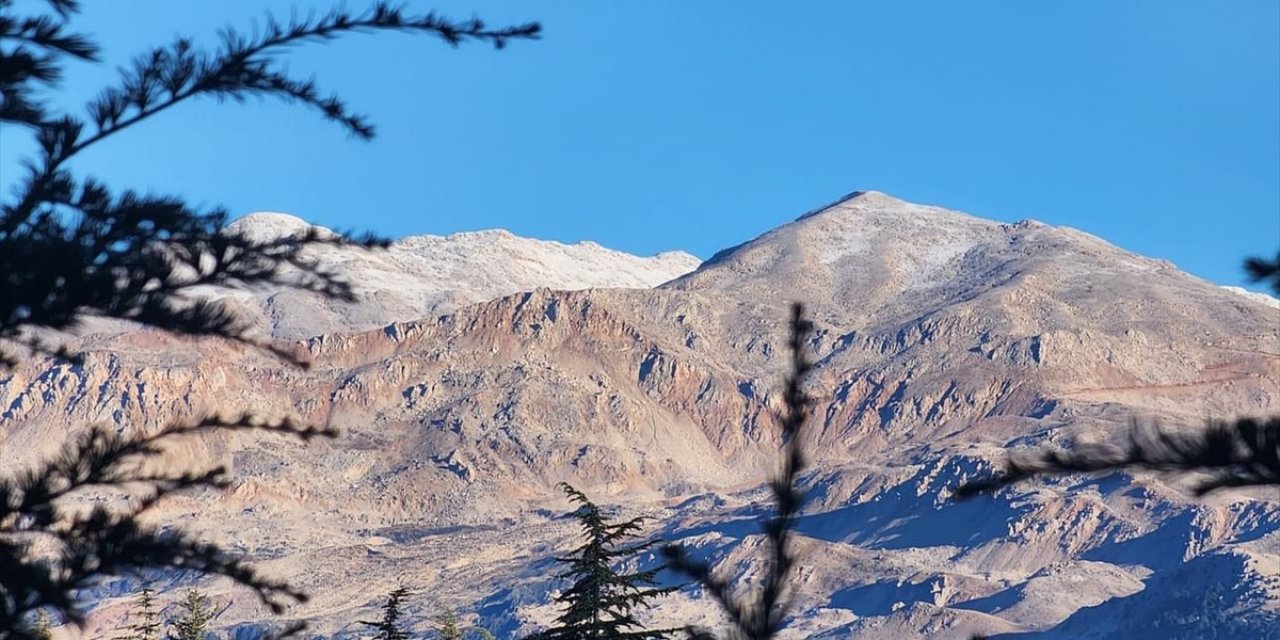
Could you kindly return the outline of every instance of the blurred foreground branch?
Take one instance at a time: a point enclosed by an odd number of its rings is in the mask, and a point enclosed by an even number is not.
[[[1195,473],[1206,475],[1194,485],[1196,494],[1201,495],[1224,488],[1263,485],[1280,485],[1280,416],[1263,420],[1244,417],[1233,422],[1212,421],[1201,431],[1170,431],[1155,425],[1133,425],[1122,444],[1080,444],[1071,449],[1052,447],[1009,453],[1003,470],[987,478],[963,485],[957,489],[956,496],[964,498],[992,491],[1044,474],[1054,475],[1076,473],[1108,472],[1136,469],[1178,473]]]

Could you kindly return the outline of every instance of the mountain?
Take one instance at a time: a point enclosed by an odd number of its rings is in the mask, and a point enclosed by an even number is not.
[[[291,414],[344,429],[343,438],[303,447],[282,439],[241,434],[209,436],[172,452],[176,465],[229,459],[238,479],[230,493],[184,496],[165,503],[161,518],[247,552],[267,571],[300,584],[316,597],[288,615],[314,620],[318,633],[355,633],[385,592],[404,581],[450,606],[479,612],[507,638],[548,620],[553,559],[577,534],[555,484],[566,480],[623,514],[648,516],[656,534],[685,541],[742,582],[758,572],[758,525],[779,443],[771,412],[780,406],[787,302],[805,302],[817,328],[806,349],[817,364],[807,389],[816,399],[806,445],[815,466],[807,476],[798,608],[787,638],[966,638],[976,632],[1014,638],[1203,637],[1208,629],[1245,639],[1280,621],[1280,497],[1267,490],[1240,490],[1190,500],[1176,480],[1145,473],[1050,479],[963,503],[949,498],[956,484],[992,468],[1006,448],[1111,436],[1134,420],[1195,428],[1206,418],[1280,413],[1280,311],[1269,303],[1219,287],[1081,232],[1029,221],[1005,224],[861,191],[718,255],[659,287],[558,290],[476,255],[510,255],[496,236],[476,238],[457,279],[482,300],[424,319],[369,295],[358,322],[386,323],[365,331],[316,332],[291,343],[315,363],[308,371],[291,368],[255,350],[215,340],[193,341],[136,329],[84,335],[84,366],[31,362],[0,381],[0,446],[6,467],[34,457],[89,421],[110,421],[122,429],[152,429],[173,418],[222,409]],[[664,625],[714,621],[715,608],[695,591],[670,596],[651,614]],[[206,586],[230,606],[219,621],[249,634],[270,617],[227,585]],[[95,625],[110,626],[136,580],[103,584]],[[320,261],[367,283],[383,255]],[[265,314],[278,335],[303,333],[311,319]],[[1207,593],[1219,618],[1177,615]],[[165,575],[158,588],[189,584],[191,576]],[[456,254],[410,250],[400,252],[437,258]],[[509,236],[508,246],[547,247]],[[347,311],[320,318],[357,322]],[[432,272],[426,261],[403,271]]]
[[[650,288],[696,269],[700,260],[688,253],[671,251],[644,258],[609,249],[592,242],[569,244],[518,237],[504,230],[486,230],[441,236],[425,235],[397,239],[384,251],[371,251],[356,247],[316,245],[303,252],[305,257],[333,271],[352,284],[361,301],[351,304],[327,300],[313,293],[284,288],[253,292],[217,292],[242,298],[260,326],[276,338],[298,338],[324,333],[370,329],[387,324],[390,320],[432,317],[474,303],[540,287],[569,290],[605,287],[626,288]],[[313,226],[291,215],[276,213],[253,213],[230,223],[228,230],[261,241],[300,236]]]

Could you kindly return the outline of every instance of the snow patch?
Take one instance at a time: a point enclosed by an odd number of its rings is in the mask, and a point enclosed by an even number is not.
[[[1222,288],[1226,290],[1249,299],[1253,301],[1276,309],[1280,309],[1280,300],[1272,296],[1265,293],[1252,291],[1236,286],[1223,286]]]
[[[290,337],[319,332],[366,329],[391,322],[429,317],[465,305],[538,288],[569,290],[600,288],[651,288],[697,269],[701,260],[687,253],[672,250],[647,258],[609,249],[593,242],[565,243],[524,238],[502,229],[457,232],[446,236],[426,235],[406,237],[378,250],[344,244],[319,244],[303,247],[302,256],[323,271],[334,273],[350,285],[360,302],[348,305],[278,286],[245,291],[215,287],[203,292],[216,297],[232,297],[249,308],[259,307],[258,316],[272,335]],[[263,243],[319,230],[322,235],[333,232],[288,214],[265,212],[248,215],[228,225],[226,230]],[[286,283],[303,277],[287,265],[280,274]],[[295,318],[297,322],[281,322],[280,318]]]

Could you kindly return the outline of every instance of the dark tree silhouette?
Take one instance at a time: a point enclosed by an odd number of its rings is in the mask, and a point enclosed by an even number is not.
[[[155,592],[149,586],[144,586],[139,593],[125,620],[132,618],[131,622],[118,629],[123,632],[119,635],[113,636],[111,640],[158,640],[161,628],[161,624],[154,596]]]
[[[71,26],[81,6],[77,0],[28,2],[22,15],[13,0],[0,0],[0,125],[29,129],[38,147],[0,205],[0,371],[17,363],[20,354],[47,354],[76,361],[76,355],[41,333],[72,329],[86,316],[123,319],[182,334],[219,337],[252,344],[290,359],[290,355],[252,337],[228,306],[194,295],[201,285],[278,285],[308,289],[336,298],[351,299],[351,287],[304,258],[303,248],[319,243],[383,244],[378,239],[312,234],[262,243],[227,231],[225,210],[192,208],[182,197],[122,191],[72,171],[70,163],[79,153],[196,97],[239,102],[251,97],[270,97],[310,107],[361,140],[374,137],[373,125],[336,96],[322,94],[313,81],[294,78],[285,70],[283,53],[299,44],[328,41],[348,34],[396,31],[435,35],[451,46],[474,40],[502,47],[512,40],[538,37],[538,23],[491,29],[477,19],[456,21],[431,13],[419,15],[382,1],[357,14],[342,8],[285,22],[270,17],[249,37],[227,28],[217,49],[205,50],[184,37],[145,52],[85,106],[85,116],[55,112],[43,96],[56,86],[68,61],[99,62],[99,45]],[[213,431],[251,429],[309,439],[334,432],[289,421],[266,422],[250,416],[215,417],[168,426],[150,434],[94,428],[67,446],[62,454],[19,474],[8,468],[0,481],[0,640],[32,638],[30,619],[37,610],[80,625],[83,612],[73,593],[103,576],[169,567],[224,575],[253,590],[274,612],[305,598],[296,588],[260,576],[233,554],[175,531],[164,532],[137,521],[165,496],[189,488],[225,486],[223,468],[178,472],[146,471],[171,439]],[[100,506],[87,512],[70,508],[66,500],[85,491],[103,488],[128,491],[134,498],[131,508],[113,511]]]
[[[1245,270],[1253,281],[1267,284],[1275,294],[1280,295],[1280,252],[1277,252],[1276,258],[1270,260],[1259,257],[1251,257],[1245,260]]]
[[[563,613],[556,618],[554,626],[530,637],[530,640],[620,640],[624,639],[657,640],[671,636],[675,630],[646,630],[634,616],[634,610],[649,606],[653,600],[675,589],[654,587],[659,568],[627,574],[616,570],[615,565],[653,546],[656,541],[625,543],[641,531],[644,518],[634,518],[620,522],[610,522],[596,505],[581,492],[566,483],[561,483],[563,490],[578,507],[572,514],[581,526],[584,542],[568,556],[556,560],[568,566],[557,578],[572,580],[572,584],[555,599],[563,608]]]
[[[1131,468],[1183,473],[1202,473],[1205,477],[1194,485],[1195,494],[1202,495],[1222,488],[1261,485],[1280,485],[1280,417],[1262,421],[1246,418],[1231,422],[1212,422],[1202,431],[1172,431],[1152,425],[1131,427],[1125,444],[1095,444],[1079,445],[1073,449],[1045,448],[1009,454],[1002,471],[990,477],[963,485],[955,492],[958,497],[964,498],[1003,487],[1043,474],[1055,474],[1114,471]]]
[[[401,627],[403,614],[401,609],[403,601],[408,596],[408,589],[402,586],[395,589],[389,593],[385,604],[381,608],[384,614],[377,622],[360,621],[360,624],[376,629],[375,640],[407,640],[409,636]]]
[[[212,418],[186,424],[173,424],[154,434],[119,435],[104,427],[95,427],[78,438],[58,456],[14,477],[0,480],[0,637],[26,637],[23,618],[34,609],[52,609],[71,622],[80,622],[81,609],[74,592],[93,585],[100,577],[148,568],[173,567],[227,576],[254,590],[271,609],[279,613],[289,601],[303,601],[304,594],[282,582],[263,577],[235,555],[211,544],[200,542],[176,530],[164,530],[138,521],[168,495],[195,487],[224,487],[229,483],[224,467],[184,472],[142,472],[146,462],[162,455],[166,443],[181,437],[216,430],[249,429],[286,434],[306,439],[334,432],[289,421],[262,423],[246,415],[232,419]],[[128,491],[131,507],[116,510],[99,504],[87,512],[66,502],[88,490]]]
[[[708,563],[693,560],[680,545],[669,545],[664,549],[673,568],[690,576],[707,590],[727,614],[731,627],[721,635],[705,630],[690,629],[690,634],[697,639],[762,640],[773,638],[783,626],[790,611],[794,596],[789,584],[797,555],[791,542],[798,514],[805,496],[796,484],[807,463],[800,440],[811,400],[802,389],[802,382],[813,366],[802,351],[813,325],[805,318],[802,305],[797,304],[792,307],[789,342],[791,369],[785,385],[784,411],[777,416],[783,435],[782,468],[770,484],[778,512],[762,524],[769,548],[763,584],[759,590],[748,597],[738,594],[726,579],[716,575]]]
[[[115,86],[108,87],[86,105],[88,118],[54,114],[35,98],[38,87],[56,86],[65,58],[96,62],[99,49],[87,36],[72,32],[69,22],[79,8],[76,0],[51,0],[52,15],[13,16],[13,0],[0,0],[0,123],[32,128],[40,150],[29,160],[13,197],[0,207],[0,338],[40,350],[49,350],[23,327],[70,328],[82,317],[94,315],[134,320],[177,332],[245,340],[244,328],[224,306],[188,297],[200,285],[277,283],[312,289],[335,297],[350,298],[350,288],[329,274],[318,272],[300,256],[302,246],[319,242],[349,242],[346,238],[311,235],[263,243],[222,231],[228,217],[224,210],[197,211],[180,197],[114,191],[93,178],[74,176],[67,165],[76,155],[149,118],[195,98],[242,101],[250,97],[271,97],[311,107],[361,140],[374,137],[374,126],[363,116],[354,114],[339,97],[321,95],[314,81],[293,79],[283,67],[281,52],[302,43],[331,40],[350,33],[394,30],[431,34],[454,46],[471,39],[503,46],[511,39],[537,37],[537,23],[492,30],[478,20],[455,22],[435,14],[411,15],[384,1],[357,15],[341,9],[284,24],[270,17],[251,37],[224,29],[220,49],[204,51],[184,38],[139,55]],[[281,282],[280,269],[286,265],[302,267],[306,280]]]
[[[1003,468],[990,476],[959,486],[955,495],[962,499],[1001,488],[1036,476],[1091,472],[1109,472],[1130,469],[1143,469],[1182,474],[1204,474],[1204,478],[1194,485],[1194,492],[1199,496],[1223,488],[1262,485],[1280,485],[1280,415],[1267,418],[1239,418],[1232,421],[1210,420],[1206,427],[1198,431],[1173,431],[1154,425],[1132,425],[1123,444],[1080,444],[1071,449],[1048,447],[1007,454]],[[1245,261],[1245,269],[1253,280],[1268,285],[1280,296],[1280,253],[1274,262],[1253,256]]]

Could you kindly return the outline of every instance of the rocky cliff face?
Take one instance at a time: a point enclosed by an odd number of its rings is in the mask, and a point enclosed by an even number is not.
[[[481,611],[507,637],[549,619],[550,560],[575,534],[553,485],[565,480],[628,513],[649,515],[663,537],[686,539],[743,581],[754,576],[759,515],[778,442],[771,411],[780,405],[786,304],[803,300],[817,323],[809,354],[818,364],[808,389],[817,398],[807,444],[815,462],[803,529],[800,605],[788,637],[873,638],[967,637],[973,633],[1049,638],[1108,637],[1196,637],[1205,616],[1184,620],[1168,613],[1209,592],[1245,635],[1280,618],[1280,495],[1258,489],[1191,501],[1169,480],[1150,475],[1052,479],[963,504],[948,499],[956,484],[991,467],[1004,447],[1106,435],[1135,419],[1196,427],[1205,417],[1280,412],[1280,311],[1266,301],[1228,291],[1074,230],[1027,222],[1005,225],[868,192],[853,195],[693,267],[693,258],[623,259],[596,246],[558,247],[582,272],[500,270],[519,260],[488,258],[533,241],[498,235],[404,241],[388,255],[321,256],[322,263],[364,274],[393,262],[399,270],[360,307],[294,314],[272,294],[245,297],[271,329],[316,363],[304,372],[235,345],[115,328],[79,338],[89,356],[82,368],[33,361],[0,381],[0,433],[5,468],[33,458],[90,421],[148,430],[176,417],[218,410],[293,413],[346,430],[342,439],[311,445],[244,435],[209,437],[172,453],[176,464],[230,459],[238,473],[234,491],[173,499],[162,517],[260,558],[263,568],[308,588],[317,598],[289,615],[314,619],[320,633],[348,632],[397,581],[427,590],[447,605]],[[671,598],[652,614],[666,624],[714,620],[711,605],[688,591]],[[248,629],[269,617],[226,585],[210,585],[230,607],[219,621]],[[421,296],[467,277],[452,312],[423,319]],[[103,585],[97,623],[109,625],[132,581]],[[163,586],[189,583],[191,576],[156,576]],[[325,331],[304,331],[317,316]]]

